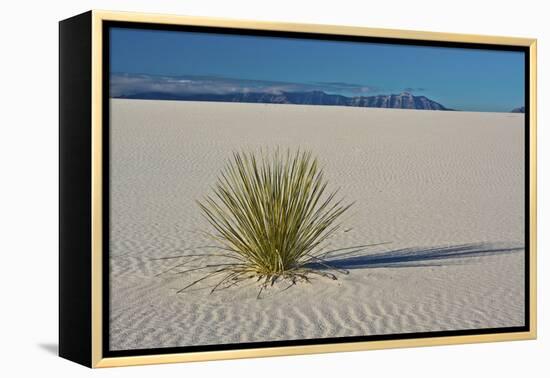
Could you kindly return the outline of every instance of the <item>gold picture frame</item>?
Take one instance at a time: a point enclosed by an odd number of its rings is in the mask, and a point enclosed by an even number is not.
[[[266,22],[197,17],[104,11],[94,10],[60,22],[60,79],[61,179],[60,282],[60,355],[91,368],[274,356],[457,344],[536,339],[537,319],[536,294],[536,116],[537,112],[536,71],[537,39],[384,29],[344,26]],[[453,335],[441,337],[427,337],[290,346],[275,346],[241,349],[105,357],[103,336],[106,325],[102,310],[105,289],[104,281],[104,260],[103,225],[105,200],[103,193],[104,167],[103,159],[105,88],[103,88],[105,43],[104,25],[108,22],[206,27],[273,32],[304,33],[418,41],[430,41],[484,45],[518,46],[528,50],[528,118],[529,132],[528,149],[529,166],[528,221],[529,225],[528,272],[528,307],[529,321],[527,330],[518,332]],[[80,147],[73,147],[76,138],[81,142]],[[81,151],[82,145],[89,146]]]

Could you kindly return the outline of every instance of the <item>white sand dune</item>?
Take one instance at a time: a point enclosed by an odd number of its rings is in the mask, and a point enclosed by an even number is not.
[[[421,111],[261,104],[111,100],[111,298],[110,348],[115,350],[416,332],[520,326],[524,325],[524,118],[523,114]],[[254,149],[276,145],[285,148],[307,148],[319,157],[330,183],[355,205],[345,220],[346,231],[334,238],[328,250],[338,250],[326,256],[337,266],[349,270],[335,281],[322,278],[284,290],[281,283],[263,293],[257,300],[258,286],[252,282],[211,294],[208,290],[176,291],[201,276],[197,274],[155,276],[178,261],[153,259],[181,254],[181,250],[212,244],[195,231],[208,228],[195,202],[207,192],[233,150]]]

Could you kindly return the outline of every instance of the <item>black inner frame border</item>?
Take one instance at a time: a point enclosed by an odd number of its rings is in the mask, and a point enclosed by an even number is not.
[[[103,235],[102,246],[103,250],[102,269],[102,357],[119,357],[166,354],[279,347],[335,344],[355,342],[395,340],[473,335],[498,334],[530,331],[530,178],[530,126],[531,121],[530,96],[530,61],[529,46],[524,46],[421,40],[381,37],[374,37],[301,32],[275,31],[218,27],[162,24],[120,21],[102,21],[102,136],[103,154],[102,158],[103,180],[102,195],[103,203],[102,208],[103,212],[102,227]],[[205,345],[122,350],[109,350],[110,316],[110,266],[109,249],[110,227],[110,189],[109,184],[110,174],[109,170],[110,154],[110,110],[109,106],[110,70],[110,31],[111,27],[152,30],[211,33],[216,34],[290,38],[350,42],[376,43],[394,45],[405,45],[524,52],[525,126],[525,252],[524,256],[525,272],[524,314],[525,314],[524,326],[423,332],[309,339]]]

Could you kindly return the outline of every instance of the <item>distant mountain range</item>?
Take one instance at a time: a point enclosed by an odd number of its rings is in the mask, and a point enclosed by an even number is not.
[[[525,113],[525,108],[524,106],[520,106],[522,107],[515,108],[510,112],[514,113]]]
[[[309,91],[305,92],[288,92],[272,93],[252,92],[244,93],[244,92],[225,94],[183,94],[159,92],[145,92],[127,95],[122,94],[115,98],[193,101],[234,102],[276,104],[322,105],[380,108],[407,109],[438,110],[444,111],[453,110],[424,96],[415,96],[408,92],[404,92],[400,94],[365,96],[350,97],[334,94],[329,94],[322,91]]]

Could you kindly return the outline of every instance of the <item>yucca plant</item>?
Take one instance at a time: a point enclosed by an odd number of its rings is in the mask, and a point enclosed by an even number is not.
[[[212,291],[235,284],[246,279],[256,278],[261,283],[258,296],[265,287],[281,278],[290,280],[292,285],[301,280],[308,281],[310,273],[337,279],[329,270],[336,270],[323,260],[321,252],[325,242],[340,229],[339,220],[352,204],[344,205],[342,199],[336,199],[337,191],[327,192],[328,183],[317,159],[308,151],[284,152],[277,149],[270,153],[235,152],[232,158],[221,172],[211,194],[197,203],[213,230],[205,232],[215,243],[218,253],[209,254],[227,259],[225,263],[212,263],[191,270],[209,269],[207,274],[179,291],[184,290],[212,276],[220,275],[221,280],[213,287]]]

